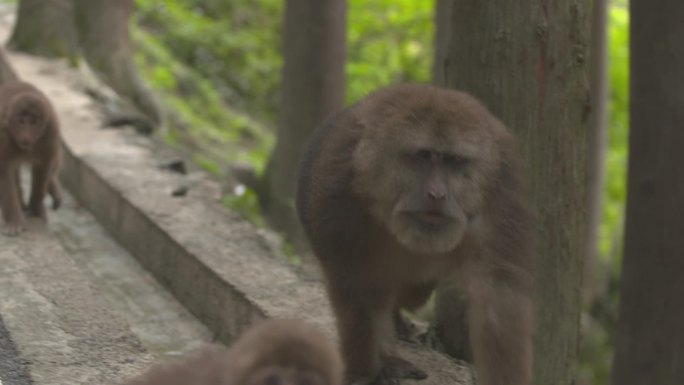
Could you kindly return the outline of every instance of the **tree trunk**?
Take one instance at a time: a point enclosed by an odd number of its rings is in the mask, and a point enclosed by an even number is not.
[[[129,27],[130,20],[134,10],[134,0],[74,0],[76,26],[78,33],[80,45],[86,60],[91,67],[103,81],[123,97],[130,100],[133,104],[137,108],[156,125],[161,124],[162,120],[160,109],[152,93],[143,82],[139,75],[133,59],[133,50]]]
[[[536,280],[537,330],[535,341],[535,385],[571,385],[574,379],[579,334],[580,294],[585,231],[586,178],[589,102],[587,58],[590,2],[586,0],[563,0],[519,3],[488,0],[459,0],[452,3],[449,48],[444,63],[445,83],[450,87],[467,91],[480,99],[517,134],[529,167],[532,194],[539,213],[538,220],[539,235]]]
[[[440,343],[438,347],[446,353],[459,359],[472,363],[473,359],[471,347],[469,341],[468,312],[467,313],[468,304],[467,293],[457,285],[445,285],[437,290],[435,298],[435,310],[432,328]],[[446,60],[451,37],[452,9],[453,0],[436,0],[434,18],[435,31],[434,42],[434,59],[432,71],[432,84],[439,86],[446,87],[445,80]]]
[[[436,0],[434,10],[435,8],[434,17],[435,32],[434,41],[434,58],[432,72],[432,84],[439,86],[444,86],[444,71],[445,69],[444,62],[448,48],[449,40],[451,9],[453,0]]]
[[[621,300],[612,383],[617,385],[658,384],[667,385],[684,384],[684,238],[681,233],[684,228],[684,152],[681,147],[684,142],[684,75],[684,47],[681,40],[684,35],[684,3],[680,1],[650,0],[630,0],[631,65],[630,72],[630,120],[628,186],[625,233],[625,245],[621,284]]]
[[[10,47],[19,51],[41,56],[67,58],[70,62],[75,63],[79,56],[78,46],[73,21],[73,9],[72,0],[20,0],[16,23],[9,43]]]
[[[347,5],[346,0],[286,0],[286,6],[283,41],[284,66],[282,73],[282,97],[276,145],[264,176],[264,189],[260,191],[265,214],[270,224],[285,235],[297,246],[302,244],[304,238],[294,210],[294,197],[297,172],[301,155],[313,130],[327,117],[343,108],[345,92],[346,23]]]
[[[18,80],[18,77],[16,73],[9,62],[3,50],[0,50],[0,84],[4,84],[10,81]]]
[[[605,155],[607,139],[606,122],[607,124],[606,105],[608,94],[607,59],[607,0],[594,0],[592,15],[590,65],[591,109],[589,126],[588,179],[587,229],[584,255],[583,298],[585,303],[590,303],[595,295],[595,271],[598,254],[598,241],[602,215],[602,205],[604,190],[604,183]]]

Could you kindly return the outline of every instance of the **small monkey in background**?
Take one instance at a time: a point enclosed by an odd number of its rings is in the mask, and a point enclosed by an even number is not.
[[[335,312],[346,369],[346,383],[382,385],[396,383],[398,378],[425,378],[424,372],[393,354],[391,345],[400,309],[414,310],[423,304],[438,285],[456,280],[468,294],[470,338],[480,385],[529,385],[532,373],[533,304],[530,298],[533,258],[533,216],[529,206],[521,158],[514,137],[481,103],[465,93],[422,85],[398,85],[378,91],[334,117],[315,131],[301,165],[297,197],[298,214],[326,277],[328,294]]]
[[[59,126],[55,112],[50,102],[42,92],[30,84],[24,82],[12,81],[0,86],[0,206],[5,224],[4,233],[8,235],[17,235],[25,229],[26,220],[23,211],[24,205],[19,175],[20,165],[25,164],[31,165],[32,171],[31,191],[27,208],[30,215],[46,220],[47,216],[43,202],[45,195],[49,193],[53,200],[53,208],[57,209],[61,203],[61,190],[56,175],[60,164],[61,154]]]
[[[261,323],[247,331],[228,349],[217,346],[206,348],[177,363],[158,367],[126,384],[128,385],[341,385],[343,371],[341,358],[331,342],[315,328],[300,321],[272,319]]]

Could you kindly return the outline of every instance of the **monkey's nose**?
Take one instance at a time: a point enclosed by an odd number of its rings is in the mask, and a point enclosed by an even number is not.
[[[443,200],[446,196],[446,191],[442,189],[431,189],[427,192],[429,197],[433,200]]]

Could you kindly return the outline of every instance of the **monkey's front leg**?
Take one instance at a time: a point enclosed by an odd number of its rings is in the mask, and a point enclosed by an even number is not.
[[[5,225],[3,232],[9,236],[13,236],[18,234],[25,230],[26,222],[21,206],[18,194],[18,190],[16,184],[16,175],[14,170],[6,168],[0,170],[0,208],[2,212]]]
[[[53,177],[49,166],[42,164],[35,164],[32,169],[32,182],[31,191],[28,208],[30,214],[45,220],[47,219],[44,203],[44,199],[47,193],[49,185]]]
[[[532,378],[533,351],[532,346],[533,324],[533,307],[528,288],[524,278],[518,279],[514,278],[517,273],[512,271],[508,274],[499,274],[496,278],[493,273],[472,277],[468,286],[470,298],[470,336],[479,385],[530,385]],[[508,276],[506,282],[500,277]]]
[[[55,174],[50,180],[48,187],[48,192],[52,199],[52,209],[55,210],[59,209],[61,206],[63,198],[62,197],[61,187],[58,180]]]
[[[356,385],[395,385],[399,382],[383,370],[381,355],[382,343],[387,333],[392,331],[390,293],[346,287],[330,287],[330,296],[336,316],[343,358],[346,366],[345,373],[345,384]]]

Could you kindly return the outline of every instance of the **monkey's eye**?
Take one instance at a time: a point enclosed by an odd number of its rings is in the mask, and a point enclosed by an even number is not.
[[[18,118],[18,123],[22,125],[34,125],[37,123],[37,119],[35,117],[28,115],[23,115]]]
[[[314,376],[310,375],[302,375],[296,383],[296,385],[314,385],[323,383],[324,381],[319,380],[314,374]]]
[[[430,150],[424,149],[420,149],[422,150],[418,150],[415,154],[415,157],[420,160],[424,161],[428,161],[432,159],[432,153]]]
[[[450,168],[461,168],[469,163],[471,161],[468,158],[454,154],[444,154],[442,158],[444,165]]]
[[[265,378],[263,382],[264,385],[280,385],[282,384],[281,377],[280,375],[276,373],[272,373]]]
[[[416,165],[421,165],[429,163],[433,158],[433,152],[429,150],[425,149],[421,149],[419,150],[405,153],[403,157],[406,160],[410,163]]]

